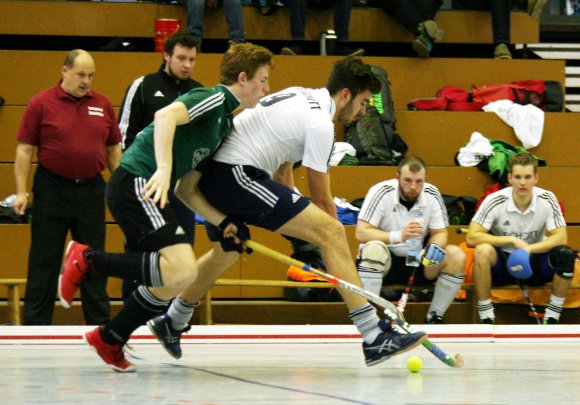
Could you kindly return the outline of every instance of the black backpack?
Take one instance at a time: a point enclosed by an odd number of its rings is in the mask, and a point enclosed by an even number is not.
[[[475,214],[476,211],[477,199],[470,196],[462,196],[442,195],[445,204],[450,225],[468,225]]]
[[[374,94],[367,108],[367,114],[358,118],[355,124],[345,128],[345,141],[351,144],[356,150],[361,165],[397,165],[404,156],[408,148],[406,144],[396,132],[396,122],[390,82],[386,71],[382,67],[371,65],[372,71],[382,83],[382,87],[379,93]]]

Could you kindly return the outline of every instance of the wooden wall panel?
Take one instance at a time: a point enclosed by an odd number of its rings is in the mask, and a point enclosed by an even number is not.
[[[28,225],[10,225],[0,224],[0,239],[4,240],[5,249],[0,256],[0,278],[26,278],[27,274],[28,251],[30,238]],[[225,272],[222,278],[276,280],[285,280],[287,266],[257,253],[250,255],[243,255],[238,262]],[[211,290],[212,298],[226,298],[230,299],[243,298],[257,299],[272,298],[283,298],[282,288],[243,287],[231,286],[218,286]],[[286,254],[291,254],[290,243],[277,234],[272,234],[267,231],[252,227],[252,238],[267,246]],[[113,252],[121,252],[123,248],[123,239],[122,234],[116,225],[107,225],[107,250]],[[109,296],[113,299],[121,299],[121,279],[110,278],[108,284]],[[580,245],[580,226],[569,226],[568,231],[569,245],[577,249]],[[353,259],[356,257],[358,245],[355,236],[355,226],[346,226],[347,236]],[[207,249],[203,227],[197,226],[198,242],[195,249],[197,257]],[[449,227],[449,243],[459,244],[465,240],[465,236],[455,233],[456,227]],[[0,298],[5,298],[6,290],[0,288]],[[20,292],[24,296],[24,289]]]
[[[524,60],[503,61],[484,59],[457,59],[435,58],[426,60],[415,58],[389,58],[369,57],[364,59],[368,63],[377,64],[387,69],[391,80],[396,110],[406,110],[408,102],[416,98],[432,97],[438,89],[449,84],[468,89],[473,85],[480,86],[488,84],[532,79],[553,80],[565,83],[564,61]],[[10,79],[0,81],[0,93],[8,106],[23,106],[35,94],[57,83],[60,77],[60,67],[66,53],[55,51],[0,51],[0,77]],[[149,53],[118,53],[94,52],[96,71],[93,87],[108,96],[116,107],[120,105],[127,88],[137,77],[157,70],[161,63],[161,54]],[[293,85],[307,87],[324,87],[331,68],[337,57],[304,56],[275,56],[275,68],[271,74],[270,83],[271,93]],[[222,56],[217,54],[201,54],[195,67],[193,78],[210,87],[219,81],[219,67]],[[34,65],[39,63],[45,66],[35,75],[30,75],[21,67]]]

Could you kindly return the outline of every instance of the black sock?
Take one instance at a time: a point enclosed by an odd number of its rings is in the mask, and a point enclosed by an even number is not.
[[[143,285],[148,286],[159,287],[163,286],[160,270],[159,261],[159,254],[156,252],[142,252],[136,253],[132,252],[122,253],[109,253],[95,250],[86,254],[86,258],[95,273],[105,276],[110,276],[130,281],[137,280]]]
[[[101,334],[103,339],[106,343],[113,344],[126,343],[133,332],[149,320],[160,314],[164,313],[169,302],[156,298],[145,286],[139,286],[128,299],[125,305],[119,313],[109,322],[104,326]]]

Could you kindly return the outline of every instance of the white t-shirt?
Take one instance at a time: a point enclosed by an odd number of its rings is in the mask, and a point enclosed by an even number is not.
[[[397,179],[392,179],[377,184],[371,187],[364,200],[358,218],[384,231],[400,231],[410,222],[419,217],[421,211],[423,215],[423,238],[430,229],[447,229],[448,223],[447,213],[443,199],[437,188],[429,183],[425,183],[423,189],[413,207],[409,210],[399,202],[399,183]],[[389,247],[392,254],[402,257],[407,255],[407,247],[405,243],[397,246]]]
[[[250,165],[266,171],[271,175],[284,163],[302,161],[302,165],[322,173],[327,173],[334,142],[334,129],[333,118],[336,108],[334,102],[326,89],[312,89],[292,87],[262,98],[256,108],[243,110],[234,120],[234,130],[219,149],[214,159],[220,162],[231,164]]]
[[[555,195],[551,192],[537,187],[533,188],[533,196],[529,207],[522,214],[516,206],[513,199],[513,187],[507,187],[491,194],[485,198],[472,220],[485,228],[492,234],[498,236],[514,236],[530,244],[536,243],[545,239],[545,232],[566,226],[564,218]],[[508,245],[501,248],[506,251],[514,250],[512,245]]]

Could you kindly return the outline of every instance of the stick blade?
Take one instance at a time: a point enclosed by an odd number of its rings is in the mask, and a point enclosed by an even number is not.
[[[464,361],[461,355],[457,353],[455,356],[455,363],[454,368],[460,368],[464,366]]]

